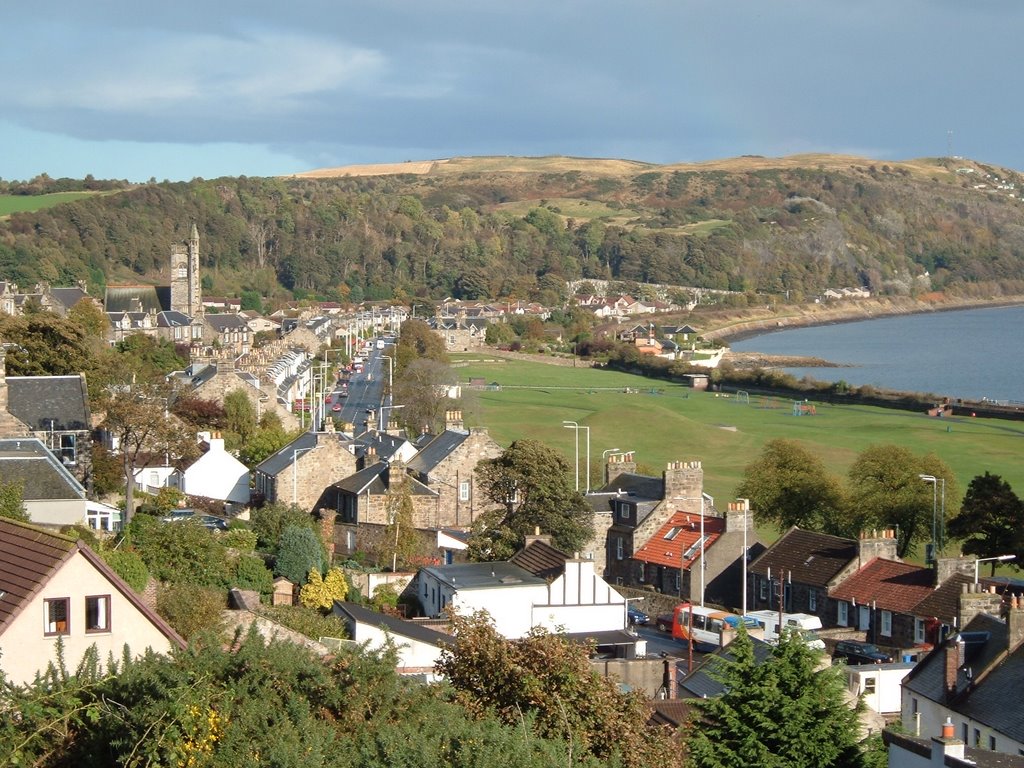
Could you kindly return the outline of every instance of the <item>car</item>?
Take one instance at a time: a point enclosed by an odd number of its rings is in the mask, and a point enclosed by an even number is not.
[[[648,615],[634,606],[629,606],[627,609],[627,618],[630,625],[646,625],[649,621]]]
[[[339,412],[343,409],[341,405],[336,403],[332,407],[332,412]]]
[[[839,640],[832,655],[833,659],[844,660],[850,664],[879,664],[892,662],[892,657],[884,653],[875,644],[853,640]]]
[[[225,519],[209,514],[196,514],[194,510],[188,509],[174,510],[167,516],[160,519],[165,522],[171,522],[192,521],[205,527],[212,532],[217,533],[228,530],[228,523]]]

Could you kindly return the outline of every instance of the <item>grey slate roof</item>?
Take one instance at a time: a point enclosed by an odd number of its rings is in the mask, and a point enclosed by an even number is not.
[[[176,311],[165,311],[157,314],[157,327],[178,327],[191,325],[192,319],[186,314]]]
[[[8,376],[6,380],[8,388],[8,412],[30,427],[34,431],[87,431],[91,429],[86,386],[83,375],[63,376]]]
[[[300,434],[297,438],[274,454],[266,459],[254,468],[253,472],[259,472],[269,476],[275,476],[282,471],[291,467],[294,459],[299,457],[294,452],[314,448],[318,443],[318,434],[308,431]],[[215,366],[209,366],[215,375],[216,371]]]
[[[715,670],[722,665],[724,659],[731,661],[735,659],[731,644],[708,655],[692,674],[686,677],[679,685],[679,694],[681,698],[686,697],[699,698],[719,696],[726,692],[726,687],[718,678]],[[753,645],[754,662],[759,665],[768,659],[772,650],[771,646],[758,638],[750,638]]]
[[[248,325],[245,319],[235,314],[223,313],[225,314],[206,314],[205,317],[206,322],[219,333],[235,330],[248,330]]]
[[[49,292],[53,299],[65,307],[66,310],[70,310],[78,301],[88,298],[88,294],[80,288],[76,287],[65,287],[61,288],[51,288]]]
[[[789,530],[759,557],[752,562],[749,569],[752,574],[765,575],[770,567],[774,574],[787,573],[795,583],[825,588],[837,574],[858,556],[858,546],[855,540],[804,530],[794,527]]]
[[[127,312],[136,309],[133,305],[133,299],[138,299],[141,304],[141,309],[146,312],[153,310],[158,312],[170,309],[170,286],[124,285],[108,285],[105,293],[104,308],[106,312]]]
[[[965,657],[957,676],[957,691],[963,691],[969,682],[965,669],[970,668],[972,677],[979,675],[1007,648],[1007,628],[1004,622],[993,616],[983,613],[973,618],[961,632],[972,639],[965,647]],[[945,700],[945,657],[948,640],[923,658],[903,681],[904,688],[932,701],[941,702]]]
[[[426,476],[444,460],[469,437],[469,433],[453,430],[446,430],[428,442],[421,449],[408,463],[409,469]]]
[[[374,611],[356,603],[336,601],[334,605],[334,613],[355,622],[376,627],[382,627],[392,635],[400,637],[405,637],[436,646],[453,642],[452,636],[415,623]]]
[[[386,462],[380,461],[353,474],[336,483],[332,487],[340,491],[358,495],[366,493],[377,495],[386,493],[389,487],[389,471],[390,465]],[[437,492],[424,485],[415,478],[410,476],[409,478],[411,494],[417,496],[438,496]]]
[[[26,501],[72,499],[81,499],[85,497],[85,490],[78,481],[45,446],[40,440],[33,438],[0,439],[0,478],[5,482],[20,481],[23,488],[23,497]]]
[[[616,477],[604,487],[598,490],[597,493],[618,493],[632,497],[636,500],[660,500],[664,498],[664,478],[630,473],[623,473]]]
[[[465,589],[470,590],[477,589],[504,588],[515,585],[546,585],[545,579],[535,576],[524,569],[508,562],[491,562],[489,563],[465,563],[442,566],[429,566],[422,569],[436,578],[450,584],[457,590]]]

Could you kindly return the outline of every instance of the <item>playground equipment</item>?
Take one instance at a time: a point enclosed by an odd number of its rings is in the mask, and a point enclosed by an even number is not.
[[[814,405],[805,401],[793,401],[792,405],[793,409],[792,415],[795,416],[812,415],[816,415],[816,409]]]
[[[735,393],[735,403],[738,404],[742,403],[743,404],[749,406],[750,403],[749,394],[747,391],[740,390]]]

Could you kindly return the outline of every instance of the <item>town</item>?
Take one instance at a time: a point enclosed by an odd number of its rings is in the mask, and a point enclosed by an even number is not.
[[[561,342],[559,326],[544,325],[556,309],[525,302],[493,304],[447,300],[431,308],[413,303],[347,307],[324,301],[263,315],[236,299],[203,297],[199,231],[194,223],[188,240],[170,249],[170,286],[108,285],[102,304],[80,286],[20,292],[12,283],[0,283],[0,310],[21,325],[6,334],[0,372],[0,554],[0,671],[9,685],[37,692],[70,670],[116,670],[115,658],[171,653],[218,631],[228,649],[248,633],[298,645],[327,661],[344,652],[379,654],[404,681],[421,686],[446,684],[488,701],[471,676],[475,641],[528,645],[546,636],[559,639],[609,691],[629,690],[641,700],[639,740],[664,732],[698,756],[725,717],[701,702],[736,698],[721,664],[780,665],[780,653],[797,654],[808,681],[836,693],[846,746],[888,756],[888,765],[986,764],[987,755],[1024,756],[1019,716],[1003,699],[1018,681],[1024,624],[1021,582],[984,573],[984,565],[1012,560],[1016,554],[945,555],[946,530],[931,528],[924,565],[912,562],[907,527],[863,529],[845,536],[826,531],[810,517],[789,519],[768,539],[749,498],[719,503],[706,489],[699,447],[684,449],[661,469],[642,466],[645,457],[617,448],[601,451],[601,481],[591,486],[589,427],[566,420],[575,437],[576,467],[528,433],[508,446],[497,443],[485,425],[468,426],[460,389],[489,383],[453,380],[443,359],[500,342],[510,321],[536,325],[535,339]],[[573,310],[616,322],[616,338],[644,354],[687,363],[689,385],[700,390],[727,348],[706,342],[693,326],[636,320],[680,308],[662,301],[577,293]],[[126,367],[97,382],[80,372],[52,374],[34,342],[55,350],[66,323],[91,321],[100,348],[117,349]],[[188,350],[188,366],[166,371],[137,364],[173,348]],[[940,468],[918,477],[944,505],[947,476]],[[633,745],[627,764],[654,753]],[[581,488],[580,446],[587,451]]]

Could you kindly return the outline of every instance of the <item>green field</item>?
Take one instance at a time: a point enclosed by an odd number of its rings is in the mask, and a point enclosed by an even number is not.
[[[37,211],[97,194],[96,192],[86,192],[69,192],[40,195],[0,195],[0,217],[12,215],[12,213]]]
[[[561,426],[564,419],[590,427],[592,486],[600,486],[601,451],[612,448],[636,451],[636,460],[653,472],[660,472],[669,460],[702,460],[707,492],[720,499],[732,499],[746,465],[757,457],[766,441],[778,437],[797,439],[822,458],[830,470],[843,476],[860,451],[872,444],[887,443],[902,445],[919,455],[933,451],[954,469],[962,492],[973,477],[987,470],[1001,476],[1020,493],[1024,493],[1024,466],[1019,459],[1024,449],[1024,422],[969,418],[935,419],[918,413],[870,407],[817,405],[815,415],[793,416],[790,400],[752,396],[748,405],[736,399],[622,373],[518,361],[489,361],[482,355],[455,356],[457,377],[464,386],[472,376],[502,385],[500,390],[463,390],[468,401],[467,422],[488,427],[492,436],[503,446],[522,436],[540,439],[561,451],[572,463],[574,452],[574,431]],[[947,499],[947,511],[958,510],[960,499]],[[581,455],[586,447],[581,433]]]

